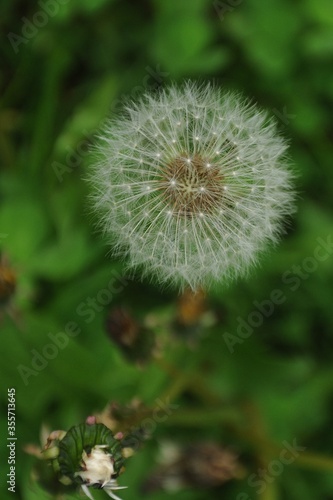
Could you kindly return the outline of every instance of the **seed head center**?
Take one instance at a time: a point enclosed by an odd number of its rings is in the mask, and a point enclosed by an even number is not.
[[[173,213],[186,217],[192,217],[199,214],[208,213],[212,213],[219,207],[223,193],[224,181],[220,168],[198,155],[191,157],[182,155],[169,162],[163,169],[163,173],[161,181],[161,188],[169,205],[173,209]]]

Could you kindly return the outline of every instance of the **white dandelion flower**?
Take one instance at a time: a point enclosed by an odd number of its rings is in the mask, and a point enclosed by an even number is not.
[[[147,93],[136,103],[130,103],[123,114],[111,120],[102,134],[98,160],[90,177],[94,187],[94,206],[100,216],[100,221],[115,250],[126,254],[130,266],[140,266],[145,274],[155,275],[160,282],[174,284],[181,288],[207,286],[213,281],[228,281],[247,272],[267,243],[276,241],[281,229],[281,222],[293,209],[292,177],[285,157],[286,143],[277,133],[275,124],[265,113],[235,94],[226,93],[209,84],[202,87],[188,81],[182,88],[173,85],[158,93]]]
[[[113,457],[112,454],[104,452],[105,445],[103,446],[96,445],[89,453],[83,450],[81,465],[81,470],[75,473],[75,477],[79,477],[82,481],[81,487],[90,500],[94,500],[89,490],[88,486],[96,487],[104,490],[109,496],[115,500],[122,500],[112,491],[126,488],[118,485],[116,479],[114,479],[115,474]]]

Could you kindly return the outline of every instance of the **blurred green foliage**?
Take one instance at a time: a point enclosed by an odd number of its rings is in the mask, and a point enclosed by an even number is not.
[[[23,500],[44,500],[50,496],[31,479],[31,466],[37,461],[22,452],[25,443],[37,443],[42,422],[52,429],[67,429],[114,400],[126,405],[135,396],[154,409],[156,399],[174,390],[180,375],[173,376],[154,360],[141,369],[128,362],[106,334],[105,321],[109,309],[115,306],[128,307],[139,321],[152,321],[163,341],[163,360],[183,371],[194,385],[197,377],[220,400],[213,402],[187,387],[175,395],[179,409],[163,423],[157,425],[151,440],[132,458],[120,483],[130,486],[121,495],[124,500],[132,498],[199,500],[204,498],[249,499],[333,500],[333,442],[332,425],[333,393],[332,288],[333,268],[332,247],[321,250],[322,260],[312,258],[320,241],[333,237],[332,210],[333,178],[332,174],[333,4],[330,0],[306,0],[302,2],[247,0],[140,0],[47,0],[35,1],[3,0],[0,7],[2,71],[0,77],[1,96],[0,129],[1,194],[0,227],[2,266],[15,270],[17,282],[15,293],[2,308],[1,324],[1,436],[7,436],[7,388],[16,388],[17,435],[16,496]],[[126,95],[134,99],[146,90],[186,78],[211,80],[228,89],[237,89],[276,115],[281,132],[290,139],[290,155],[297,171],[298,212],[278,248],[271,252],[249,278],[224,291],[216,286],[208,296],[209,307],[219,319],[191,344],[171,335],[177,297],[171,290],[161,291],[151,283],[129,280],[111,302],[87,316],[88,300],[107,287],[112,277],[122,276],[122,263],[109,258],[100,234],[96,233],[87,200],[89,188],[83,180],[93,159],[86,151],[106,117],[120,109]],[[156,466],[158,446],[165,439],[181,444],[208,439],[236,450],[247,472],[242,480],[234,480],[212,489],[190,488],[174,493],[164,492],[142,493],[142,483]],[[276,459],[285,442],[294,443],[306,447],[300,458],[266,481],[263,493],[249,483],[249,476]],[[248,318],[278,288],[285,299],[230,353],[225,333],[236,335],[240,320]],[[51,342],[49,334],[61,333],[73,321],[80,332],[40,370],[23,377],[18,366],[32,367],[32,358]],[[0,446],[2,499],[13,498],[6,486],[8,448]],[[103,493],[95,492],[95,498],[103,498]],[[276,443],[273,452],[267,443]]]

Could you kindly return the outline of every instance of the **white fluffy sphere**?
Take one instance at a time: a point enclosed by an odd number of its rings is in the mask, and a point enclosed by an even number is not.
[[[213,281],[227,281],[247,272],[267,243],[276,241],[283,218],[293,210],[292,178],[285,155],[286,143],[277,133],[274,121],[268,120],[266,114],[237,95],[224,92],[210,84],[202,86],[188,82],[179,88],[173,85],[157,93],[147,93],[136,103],[129,104],[122,115],[110,120],[101,137],[98,159],[90,177],[94,187],[94,206],[99,215],[100,221],[116,252],[126,253],[130,266],[140,267],[145,274],[154,275],[162,283],[173,284],[181,288],[207,286]]]

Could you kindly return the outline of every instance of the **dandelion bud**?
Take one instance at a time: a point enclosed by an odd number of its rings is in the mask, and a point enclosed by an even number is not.
[[[208,442],[194,442],[191,446],[182,448],[173,446],[169,443],[162,448],[163,456],[163,463],[148,477],[143,486],[143,491],[147,493],[162,489],[164,490],[175,491],[185,488],[212,488],[220,486],[229,481],[235,479],[242,479],[245,475],[246,471],[235,453],[216,443]]]
[[[211,85],[201,86],[188,82],[181,88],[172,86],[155,94],[146,94],[136,103],[129,104],[124,115],[114,118],[103,133],[99,147],[100,157],[90,178],[95,188],[94,205],[100,216],[100,221],[115,251],[127,254],[129,265],[141,268],[144,274],[155,275],[160,282],[173,284],[183,289],[188,286],[195,289],[215,281],[226,282],[247,272],[267,243],[276,241],[284,216],[291,212],[293,197],[291,187],[291,177],[285,157],[286,143],[277,135],[275,124],[267,119],[266,114],[236,95],[223,92]]]
[[[106,328],[108,335],[111,339],[121,350],[128,361],[137,363],[141,366],[150,359],[155,349],[155,340],[154,333],[150,330],[145,328],[134,320],[130,313],[125,308],[113,308],[108,315],[106,323]]]
[[[122,453],[122,447],[119,441],[115,438],[110,430],[102,424],[93,424],[85,423],[71,428],[59,443],[59,455],[57,458],[57,464],[62,481],[72,482],[80,485],[87,496],[91,499],[93,498],[89,490],[90,487],[94,488],[103,489],[112,499],[120,500],[113,492],[113,490],[123,489],[117,483],[116,479],[122,471],[124,460]]]

